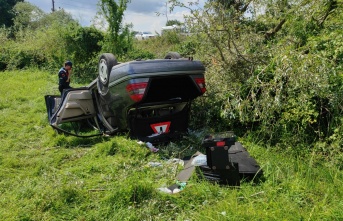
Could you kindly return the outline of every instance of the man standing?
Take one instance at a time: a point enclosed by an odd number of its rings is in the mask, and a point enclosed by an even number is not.
[[[68,89],[71,88],[70,85],[70,79],[72,71],[72,62],[70,61],[66,61],[64,65],[59,71],[58,75],[59,79],[59,91],[61,92],[61,96],[62,94],[64,89]]]

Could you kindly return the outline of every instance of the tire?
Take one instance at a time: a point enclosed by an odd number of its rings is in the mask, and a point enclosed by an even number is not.
[[[98,91],[103,95],[107,94],[108,90],[110,74],[113,66],[117,65],[117,61],[114,55],[110,53],[105,53],[101,55],[99,59],[98,70]]]
[[[177,59],[181,58],[181,55],[179,53],[175,52],[169,52],[165,57],[165,59]]]

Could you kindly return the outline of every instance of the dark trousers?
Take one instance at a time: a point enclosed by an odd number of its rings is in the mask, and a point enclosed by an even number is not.
[[[58,88],[62,96],[63,92],[63,90],[65,89],[69,89],[73,88],[68,85],[59,85],[59,88]]]

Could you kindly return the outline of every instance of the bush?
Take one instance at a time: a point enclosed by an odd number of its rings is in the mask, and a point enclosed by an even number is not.
[[[72,60],[75,65],[74,71],[76,79],[79,82],[84,83],[92,81],[96,77],[98,58],[102,50],[101,43],[104,39],[103,33],[93,27],[83,27],[76,25],[72,23],[65,32],[62,37],[65,43],[65,50],[69,56],[68,58],[64,57],[65,61],[66,59]]]
[[[168,44],[180,44],[182,40],[180,33],[173,31],[168,31],[170,32],[165,32],[162,36],[163,41],[164,41]]]
[[[274,145],[279,144],[284,147],[301,145],[311,147],[317,142],[330,139],[340,142],[339,136],[335,136],[340,129],[340,117],[343,112],[342,104],[343,96],[341,92],[343,83],[342,70],[342,45],[340,40],[342,36],[342,23],[336,23],[342,19],[342,15],[334,10],[337,6],[321,2],[317,4],[305,3],[307,8],[294,6],[288,8],[281,4],[271,7],[262,3],[251,6],[253,15],[250,19],[242,16],[243,2],[242,8],[229,7],[219,4],[215,1],[207,2],[203,10],[199,8],[192,11],[186,22],[189,26],[194,38],[199,44],[191,45],[186,43],[179,48],[187,50],[189,48],[196,52],[194,57],[201,59],[206,66],[206,77],[207,91],[204,98],[194,105],[197,109],[206,111],[195,112],[194,123],[200,127],[205,123],[219,129],[224,127],[244,132],[258,138],[264,142]],[[259,7],[264,9],[267,13],[259,14],[254,14],[254,10],[259,12]],[[175,6],[185,6],[178,1],[173,1]],[[288,16],[300,9],[298,16]],[[330,17],[321,16],[326,13],[332,13]],[[211,9],[214,13],[208,13]]]
[[[131,50],[123,56],[123,60],[139,60],[154,59],[155,57],[155,55],[148,51],[146,51],[142,49],[134,49],[132,50]]]

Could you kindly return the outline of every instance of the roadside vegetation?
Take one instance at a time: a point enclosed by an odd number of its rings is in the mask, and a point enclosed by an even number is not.
[[[252,143],[241,141],[261,166],[264,172],[264,179],[261,183],[243,182],[239,188],[215,185],[194,175],[180,193],[172,195],[160,192],[156,189],[175,183],[175,175],[183,168],[174,164],[168,164],[166,159],[179,158],[192,154],[197,150],[204,152],[200,145],[202,134],[193,132],[182,141],[159,147],[160,151],[155,153],[123,135],[112,137],[80,138],[56,134],[48,124],[43,95],[58,93],[55,76],[38,69],[2,72],[0,76],[3,85],[0,89],[1,97],[0,138],[1,142],[0,155],[0,216],[2,220],[281,220],[339,220],[343,218],[342,206],[343,190],[342,186],[343,172],[334,162],[327,160],[312,150],[298,152],[291,148],[284,150],[258,143]],[[150,167],[149,162],[160,162],[162,167]]]
[[[44,13],[38,8],[20,0],[11,5],[5,5],[15,13],[7,13],[1,18],[0,39],[0,94],[0,216],[2,220],[343,220],[343,192],[342,182],[343,148],[343,1],[336,0],[307,1],[303,0],[281,1],[226,1],[216,0],[208,1],[203,9],[176,1],[170,1],[171,7],[182,7],[192,12],[184,23],[189,29],[189,35],[170,32],[152,39],[140,41],[134,39],[129,25],[121,24],[121,17],[129,1],[100,0],[99,17],[112,17],[113,13],[119,16],[112,20],[112,30],[104,30],[97,27],[83,27],[62,9],[52,13]],[[78,138],[55,133],[48,124],[44,99],[46,94],[58,94],[57,83],[57,71],[66,59],[71,59],[75,65],[72,86],[84,86],[96,78],[98,56],[104,52],[114,53],[119,61],[142,59],[163,58],[169,51],[177,51],[183,56],[201,60],[206,66],[207,93],[193,102],[189,135],[180,141],[161,146],[159,153],[151,153],[148,148],[122,134],[114,137]],[[200,145],[204,134],[208,132],[233,130],[264,171],[264,180],[257,182],[243,181],[239,189],[213,184],[194,175],[180,193],[171,195],[160,192],[156,188],[169,186],[175,182],[175,175],[183,168],[175,164],[168,164],[167,160],[191,155],[198,150],[204,152]],[[151,167],[148,162],[161,162],[162,167]],[[117,47],[108,42],[116,42]]]

